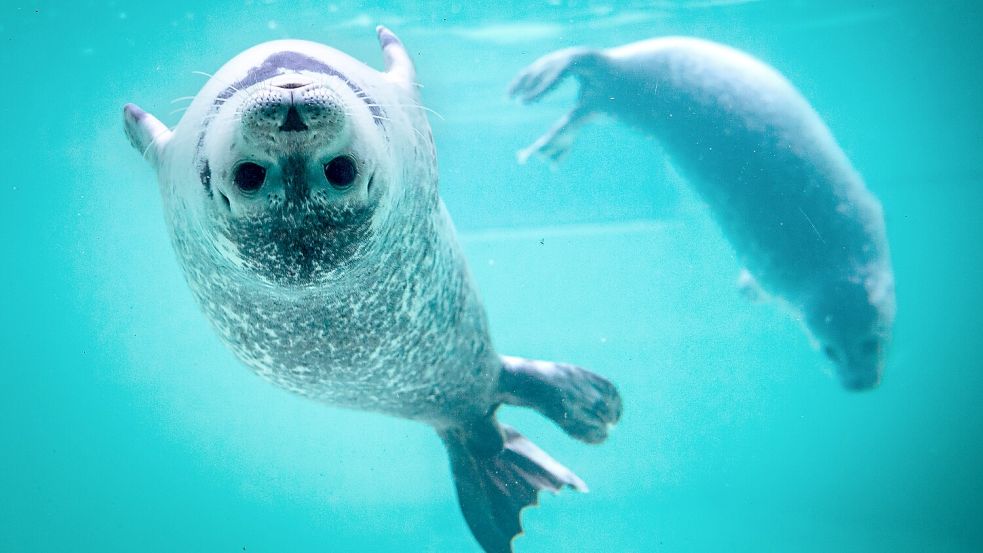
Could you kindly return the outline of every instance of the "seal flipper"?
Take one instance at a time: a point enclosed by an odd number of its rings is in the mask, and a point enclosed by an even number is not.
[[[460,508],[475,538],[487,553],[512,553],[512,538],[522,533],[520,513],[524,507],[538,504],[538,492],[545,489],[555,493],[566,486],[585,493],[588,489],[582,480],[512,428],[499,423],[491,416],[468,428],[454,427],[439,432],[448,450]]]
[[[509,97],[518,97],[524,103],[537,101],[553,90],[569,75],[580,75],[594,68],[603,56],[601,52],[590,48],[582,47],[574,47],[560,50],[546,55],[538,59],[521,71],[510,84],[508,90]]]
[[[414,65],[400,39],[390,30],[379,24],[376,28],[378,40],[383,53],[385,72],[390,79],[413,95],[417,94],[415,81],[416,77]]]
[[[619,420],[622,408],[621,398],[614,385],[605,379],[582,368],[568,364],[503,356],[499,384],[500,399],[505,403],[533,408],[556,423],[571,436],[588,443],[598,443],[606,439],[609,428]]]
[[[172,132],[154,116],[144,111],[134,104],[127,103],[124,107],[124,128],[132,146],[140,152],[155,168],[159,165],[160,157],[164,147],[172,136]]]
[[[577,107],[556,121],[552,127],[532,144],[517,153],[518,162],[523,165],[530,156],[539,153],[555,164],[568,152],[573,142],[576,130],[586,122],[595,110],[589,75],[604,61],[604,54],[596,50],[582,47],[574,47],[551,53],[537,60],[521,71],[509,86],[508,93],[511,97],[516,97],[525,103],[537,101],[553,90],[566,78],[572,75],[578,77],[581,83],[580,96]]]
[[[534,142],[517,153],[517,159],[520,164],[525,164],[532,155],[538,153],[549,159],[554,164],[559,162],[568,152],[574,141],[576,130],[590,119],[593,114],[593,110],[578,106],[555,122],[551,128]]]

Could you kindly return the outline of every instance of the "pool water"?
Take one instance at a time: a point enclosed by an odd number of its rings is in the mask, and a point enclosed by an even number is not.
[[[4,385],[0,389],[0,552],[453,552],[478,551],[457,506],[444,448],[429,426],[320,405],[289,394],[256,377],[226,350],[194,303],[167,238],[154,173],[129,146],[122,130],[121,105],[136,102],[171,126],[204,80],[231,56],[260,41],[291,37],[321,41],[381,68],[373,27],[382,22],[402,37],[417,65],[437,144],[442,191],[481,291],[500,353],[578,363],[615,381],[625,400],[624,418],[603,446],[576,443],[535,413],[505,407],[501,416],[588,482],[590,494],[543,495],[540,508],[525,510],[518,552],[597,551],[978,551],[983,549],[983,439],[981,333],[983,326],[983,131],[983,17],[974,2],[710,1],[479,3],[302,1],[12,2],[0,6],[0,60],[3,64],[0,205],[4,271],[0,271]],[[519,166],[514,156],[567,110],[577,93],[571,82],[535,107],[510,102],[504,91],[514,73],[544,53],[571,45],[611,46],[674,33],[708,38],[743,49],[781,70],[815,106],[884,206],[897,285],[898,317],[883,385],[861,395],[843,391],[794,318],[773,303],[749,303],[735,289],[740,265],[706,210],[651,139],[608,120],[583,128],[569,158],[555,168],[536,159]]]

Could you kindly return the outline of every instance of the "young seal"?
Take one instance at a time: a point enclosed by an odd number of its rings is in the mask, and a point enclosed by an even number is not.
[[[525,102],[537,101],[570,75],[580,80],[579,104],[533,144],[519,153],[520,162],[537,153],[557,162],[568,150],[577,129],[593,114],[607,114],[658,138],[677,167],[703,198],[747,269],[741,273],[745,291],[762,288],[781,298],[799,315],[835,366],[843,387],[855,390],[871,388],[879,382],[895,313],[894,285],[882,209],[814,109],[790,83],[774,69],[748,55],[722,45],[694,38],[670,37],[643,41],[609,49],[571,48],[548,54],[521,71],[510,86],[510,94]]]
[[[479,543],[489,552],[509,552],[512,538],[521,532],[519,510],[537,501],[538,490],[585,489],[584,482],[521,435],[496,421],[495,410],[502,403],[531,407],[557,422],[569,435],[589,443],[601,442],[621,414],[620,398],[610,382],[572,365],[497,356],[489,336],[485,314],[438,191],[434,144],[423,108],[419,105],[413,65],[397,37],[382,26],[377,31],[386,67],[381,73],[336,50],[313,42],[290,40],[263,43],[233,58],[208,81],[173,132],[153,117],[130,103],[123,110],[129,140],[157,169],[167,223],[191,290],[223,340],[247,366],[288,390],[329,404],[405,417],[433,425],[447,446],[462,512]]]

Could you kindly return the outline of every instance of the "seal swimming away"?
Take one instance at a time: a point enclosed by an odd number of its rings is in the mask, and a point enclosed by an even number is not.
[[[782,299],[801,320],[835,366],[843,387],[854,390],[873,388],[880,380],[895,313],[894,283],[882,209],[814,109],[786,78],[763,62],[727,46],[695,38],[665,36],[604,50],[576,47],[549,53],[522,70],[510,85],[509,93],[524,102],[537,101],[569,76],[580,82],[579,103],[546,133],[518,155],[521,163],[535,153],[557,162],[568,152],[577,129],[595,114],[606,114],[655,137],[705,202],[744,265],[740,285],[750,295],[760,288]]]
[[[376,29],[386,68],[381,73],[328,46],[299,40],[272,41],[250,48],[224,65],[200,91],[174,131],[131,103],[124,107],[125,128],[131,142],[156,169],[171,239],[193,294],[222,339],[242,362],[283,388],[332,405],[384,413],[432,424],[448,449],[460,507],[477,541],[488,553],[510,552],[513,537],[521,532],[520,510],[537,502],[538,490],[587,489],[580,479],[516,431],[496,421],[495,410],[503,403],[535,408],[580,441],[600,443],[621,414],[621,401],[615,388],[604,379],[573,365],[499,356],[491,343],[486,317],[438,191],[435,148],[424,108],[420,106],[413,64],[398,37],[383,27]]]

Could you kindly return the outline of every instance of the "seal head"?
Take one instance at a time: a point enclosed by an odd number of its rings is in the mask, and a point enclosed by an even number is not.
[[[125,109],[128,136],[158,169],[166,198],[174,199],[174,213],[209,245],[209,249],[228,269],[266,285],[311,288],[336,277],[339,268],[370,249],[394,194],[406,176],[400,173],[401,147],[391,147],[392,135],[412,134],[412,122],[386,112],[378,95],[394,83],[409,89],[402,67],[381,74],[340,52],[323,45],[301,41],[274,41],[251,48],[227,63],[205,86],[173,133],[148,114],[130,104]],[[181,174],[191,167],[194,174]]]
[[[840,281],[828,286],[810,302],[804,308],[806,326],[818,342],[823,353],[834,365],[838,378],[845,389],[856,391],[871,389],[879,384],[882,375],[886,351],[890,342],[894,315],[893,286],[890,282],[881,283],[856,281]]]
[[[306,71],[285,71],[243,88],[236,87],[217,107],[215,118],[204,135],[199,163],[208,168],[212,193],[212,211],[217,230],[232,248],[229,252],[237,263],[255,274],[257,278],[270,284],[311,286],[354,255],[370,234],[370,219],[380,199],[380,188],[373,190],[375,172],[386,172],[376,134],[361,132],[359,126],[373,126],[370,112],[336,76]]]

